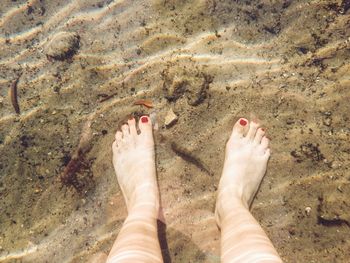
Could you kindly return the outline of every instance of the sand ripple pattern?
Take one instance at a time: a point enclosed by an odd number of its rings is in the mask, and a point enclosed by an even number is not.
[[[161,188],[168,246],[164,251],[165,257],[175,262],[219,262],[219,233],[215,225],[213,210],[223,157],[223,149],[234,121],[241,116],[262,119],[273,142],[270,170],[254,205],[254,214],[266,230],[286,262],[301,262],[324,258],[327,262],[348,257],[346,248],[350,216],[335,205],[334,200],[350,200],[348,193],[328,189],[348,189],[348,182],[343,175],[349,159],[348,141],[350,129],[345,112],[350,112],[348,102],[350,33],[348,29],[349,17],[341,13],[343,7],[318,1],[306,2],[249,4],[233,1],[93,0],[63,1],[5,1],[0,8],[0,195],[1,199],[0,232],[0,262],[86,262],[97,253],[108,253],[126,215],[123,200],[112,168],[110,147],[114,132],[129,114],[153,113],[157,116],[159,129],[156,133],[159,183]],[[59,177],[77,145],[85,120],[93,120],[91,149],[87,155],[88,169],[80,172],[82,179],[93,173],[93,179],[81,194],[60,184]],[[74,32],[80,36],[80,49],[70,60],[49,61],[44,50],[55,34],[63,31]],[[12,83],[19,75],[18,93],[21,115],[15,113],[8,95]],[[206,171],[181,158],[171,147],[174,143],[201,162]],[[164,118],[170,108],[180,117],[176,125],[170,128],[164,127]],[[319,222],[321,215],[330,218],[336,213],[340,218],[334,229]],[[151,99],[155,107],[149,110],[132,104],[138,99]],[[179,84],[186,88],[173,102],[169,97]],[[305,215],[304,207],[312,207],[311,214]],[[207,88],[204,95],[199,91],[205,84]]]

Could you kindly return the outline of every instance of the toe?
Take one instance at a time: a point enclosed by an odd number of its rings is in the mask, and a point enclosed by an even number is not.
[[[115,135],[115,139],[117,143],[121,141],[123,137],[123,136],[121,131],[117,131]]]
[[[256,133],[254,140],[254,143],[259,144],[260,144],[260,143],[262,139],[265,134],[265,130],[263,128],[259,128]]]
[[[121,128],[123,135],[123,137],[124,139],[129,137],[130,136],[129,125],[125,124],[121,127]]]
[[[121,148],[120,144],[119,142],[119,145],[117,141],[114,141],[112,145],[112,151],[114,155],[118,152],[119,152]]]
[[[232,137],[238,137],[240,138],[244,136],[247,130],[248,124],[249,123],[247,119],[243,118],[240,118],[235,124],[233,128],[232,135]]]
[[[253,140],[259,127],[259,124],[254,122],[250,122],[249,126],[249,130],[246,137],[251,140]]]
[[[141,134],[144,133],[152,133],[152,126],[151,119],[147,116],[142,116],[139,121],[139,128],[141,132]]]
[[[264,156],[268,159],[269,158],[271,154],[271,150],[268,148],[265,152]]]
[[[115,151],[113,150],[117,149],[118,145],[117,147],[117,143],[115,140],[112,145],[112,150]]]
[[[136,126],[136,122],[134,118],[130,119],[129,118],[128,122],[130,133],[132,136],[136,136],[137,134]]]
[[[115,141],[113,142],[112,149],[119,149],[122,143],[123,136],[121,131],[117,131],[115,135]]]
[[[262,148],[266,150],[268,148],[269,144],[269,139],[265,136],[264,136],[261,141],[261,146],[264,147]]]

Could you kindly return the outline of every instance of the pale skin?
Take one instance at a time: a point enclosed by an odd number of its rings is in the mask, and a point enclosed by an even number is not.
[[[249,208],[265,174],[268,160],[270,156],[269,141],[265,136],[265,132],[257,123],[241,118],[235,123],[231,136],[226,145],[224,166],[218,189],[218,194],[215,213],[217,224],[221,230],[221,261],[225,263],[232,262],[282,262],[274,247],[262,228],[250,213]],[[159,193],[156,178],[155,156],[152,123],[150,117],[144,116],[137,122],[132,118],[117,132],[112,146],[113,154],[113,163],[119,184],[125,199],[128,215],[111,250],[107,259],[107,263],[148,262],[163,262],[160,246],[157,235],[157,220],[159,212]],[[138,127],[141,132],[136,132]]]

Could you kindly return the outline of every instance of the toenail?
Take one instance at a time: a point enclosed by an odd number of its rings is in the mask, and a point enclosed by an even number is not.
[[[141,122],[143,123],[147,123],[148,122],[148,118],[144,116],[142,117],[141,118]]]
[[[247,121],[243,119],[240,119],[240,123],[239,121],[240,125],[244,126],[247,125]]]
[[[266,131],[265,128],[261,128],[261,129],[264,133]]]

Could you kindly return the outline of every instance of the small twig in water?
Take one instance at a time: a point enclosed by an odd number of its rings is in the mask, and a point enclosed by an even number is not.
[[[11,86],[10,90],[10,94],[11,102],[14,108],[16,113],[19,114],[20,114],[20,108],[18,103],[17,86],[17,85],[22,74],[20,74],[16,79]]]

